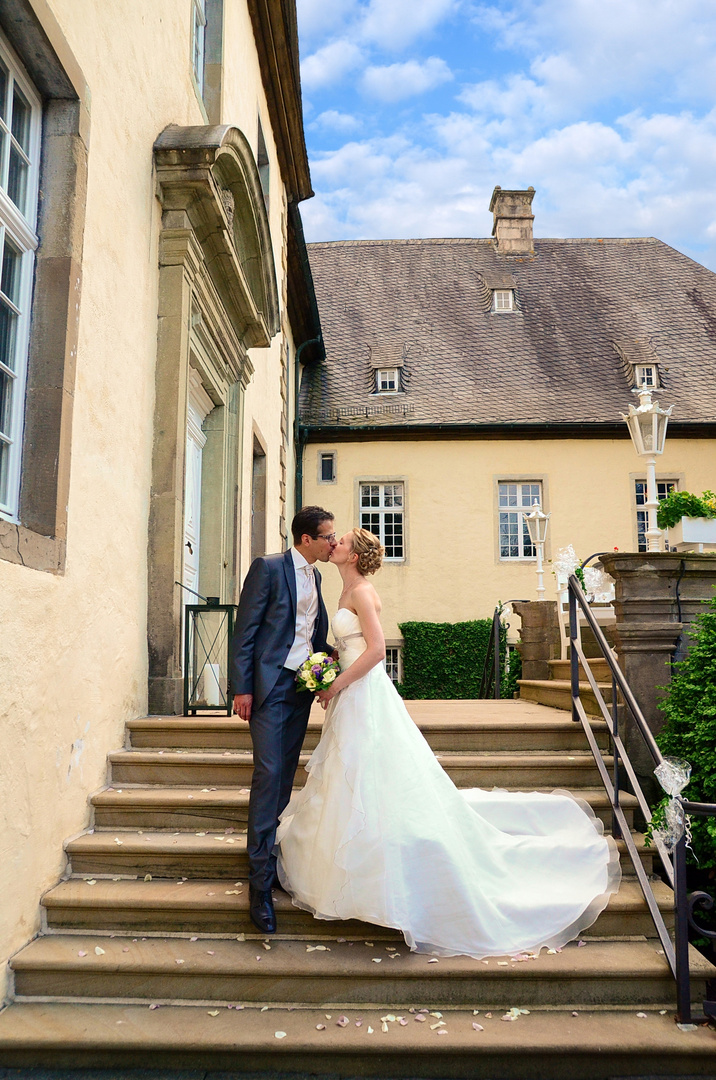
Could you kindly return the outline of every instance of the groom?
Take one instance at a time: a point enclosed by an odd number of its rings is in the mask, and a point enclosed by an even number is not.
[[[232,645],[231,684],[234,694],[233,712],[250,724],[254,766],[249,805],[248,834],[250,917],[262,933],[275,933],[276,925],[271,889],[277,883],[274,847],[279,816],[288,803],[313,700],[311,693],[296,691],[295,673],[313,651],[330,651],[327,641],[328,621],[315,562],[327,562],[336,544],[333,515],[319,506],[302,507],[292,521],[293,546],[288,552],[257,557],[252,563],[242,589]]]

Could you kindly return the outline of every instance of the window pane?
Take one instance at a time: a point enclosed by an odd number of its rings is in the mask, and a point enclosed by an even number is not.
[[[8,196],[17,207],[24,215],[27,184],[28,167],[15,147],[11,145],[10,150],[10,158],[8,180]]]
[[[11,131],[13,135],[24,151],[29,155],[29,143],[31,110],[29,104],[15,82],[13,93],[13,101]]]
[[[19,297],[20,275],[22,254],[6,236],[3,254],[2,269],[2,274],[0,282],[0,289],[15,305],[19,307]]]
[[[0,59],[0,115],[3,119],[7,120],[7,99],[9,83],[9,72],[4,64]]]
[[[0,432],[8,438],[10,437],[11,407],[12,392],[14,379],[6,373],[0,370]]]
[[[332,454],[321,454],[321,479],[325,482],[332,482],[334,479],[334,458]]]
[[[0,301],[0,361],[13,371],[15,367],[15,342],[17,317],[5,304]]]

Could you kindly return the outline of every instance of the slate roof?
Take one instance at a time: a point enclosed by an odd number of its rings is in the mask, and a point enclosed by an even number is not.
[[[491,425],[623,425],[618,416],[634,398],[630,362],[657,362],[664,389],[657,399],[663,406],[674,405],[673,423],[699,425],[716,423],[716,274],[654,238],[635,239],[535,239],[535,256],[500,256],[492,239],[445,239],[328,242],[307,245],[326,347],[326,360],[305,368],[301,394],[302,425],[316,429]],[[373,394],[376,357],[402,356],[400,395]],[[514,282],[517,311],[506,313],[490,312],[491,289]]]

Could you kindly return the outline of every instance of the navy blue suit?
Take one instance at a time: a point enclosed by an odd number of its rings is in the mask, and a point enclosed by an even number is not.
[[[296,691],[295,673],[283,667],[294,642],[296,611],[296,576],[291,550],[284,553],[259,557],[252,563],[242,589],[232,645],[231,694],[253,694],[250,726],[254,763],[249,809],[248,846],[250,886],[259,890],[270,889],[275,871],[274,845],[279,816],[289,801],[313,698],[312,693]],[[327,644],[328,618],[322,598],[320,574],[315,570],[315,579],[318,596],[318,611],[312,634],[313,651],[330,651]]]

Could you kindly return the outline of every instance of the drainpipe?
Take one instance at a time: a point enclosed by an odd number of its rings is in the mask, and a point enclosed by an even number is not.
[[[294,439],[295,473],[294,513],[300,509],[303,503],[302,495],[303,483],[303,452],[306,441],[306,430],[301,428],[299,415],[300,373],[300,357],[303,349],[310,345],[321,344],[323,336],[319,333],[317,337],[305,341],[297,348],[294,363],[295,367],[294,374],[295,395],[294,410]]]

